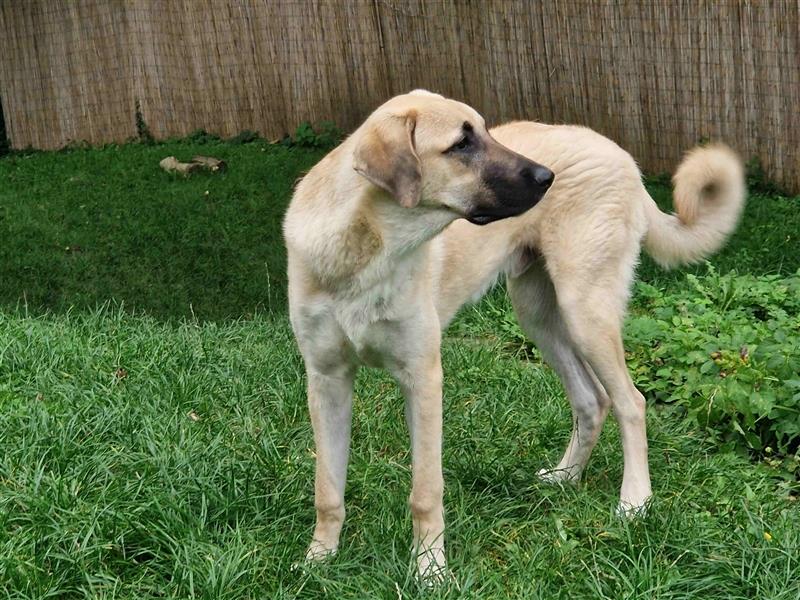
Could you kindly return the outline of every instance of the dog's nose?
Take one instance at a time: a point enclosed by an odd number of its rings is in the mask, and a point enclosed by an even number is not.
[[[554,174],[550,169],[534,163],[533,165],[527,165],[521,170],[520,174],[524,181],[529,185],[534,185],[545,190],[547,190],[551,185],[554,179]]]
[[[534,167],[534,179],[538,185],[546,189],[552,185],[554,178],[554,173],[549,169],[545,167],[541,166]]]

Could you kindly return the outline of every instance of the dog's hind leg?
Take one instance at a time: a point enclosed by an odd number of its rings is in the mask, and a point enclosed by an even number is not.
[[[537,260],[521,275],[508,280],[509,294],[522,329],[534,342],[546,361],[558,374],[563,384],[572,409],[573,427],[569,443],[561,459],[553,469],[541,469],[539,476],[548,481],[578,481],[598,438],[610,405],[609,398],[584,361],[575,350],[559,311],[554,288],[541,260]]]
[[[556,291],[560,313],[577,350],[597,377],[610,397],[621,434],[624,459],[624,469],[620,497],[620,512],[624,514],[636,512],[643,508],[651,493],[651,487],[648,463],[648,445],[646,436],[645,403],[643,396],[634,386],[626,366],[621,332],[623,309],[614,305],[626,298],[627,294],[623,287],[628,283],[622,275],[614,278],[603,277],[601,273],[583,273],[581,277],[556,280]]]

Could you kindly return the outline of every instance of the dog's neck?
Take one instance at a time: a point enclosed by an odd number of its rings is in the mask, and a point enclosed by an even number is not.
[[[319,283],[331,292],[358,293],[379,284],[394,275],[392,267],[400,261],[407,266],[424,260],[426,250],[425,243],[437,235],[458,216],[449,211],[431,206],[404,208],[386,192],[365,181],[349,194],[326,206],[326,210],[309,214],[310,219],[306,221],[305,250],[305,262],[315,273]]]
[[[388,193],[373,186],[372,194],[362,199],[372,214],[384,240],[384,250],[389,257],[396,258],[410,253],[443,231],[458,215],[440,206],[427,205],[423,202],[412,208],[401,207]]]
[[[345,230],[334,236],[343,254],[350,257],[346,279],[343,283],[354,292],[370,288],[396,275],[393,267],[401,262],[409,268],[415,263],[425,261],[426,243],[437,235],[455,219],[456,215],[441,208],[421,205],[413,208],[402,207],[388,193],[370,184],[354,204],[351,217]]]

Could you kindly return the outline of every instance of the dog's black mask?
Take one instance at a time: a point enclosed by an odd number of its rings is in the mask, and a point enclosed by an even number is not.
[[[462,128],[462,136],[446,153],[467,165],[480,170],[483,186],[483,192],[465,216],[472,223],[482,225],[501,219],[520,215],[538,203],[553,183],[554,173],[549,169],[507,148],[490,137],[479,137],[470,124],[465,122]]]
[[[474,224],[483,225],[497,220],[522,214],[537,204],[542,198],[553,183],[554,175],[550,169],[507,150],[510,156],[506,156],[503,161],[488,161],[481,173],[484,184],[494,197],[494,202],[478,205],[467,215],[467,219]]]

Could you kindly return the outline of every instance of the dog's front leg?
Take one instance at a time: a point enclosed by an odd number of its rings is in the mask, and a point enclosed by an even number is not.
[[[316,447],[315,495],[316,523],[312,541],[307,552],[307,560],[319,560],[336,552],[345,515],[344,496],[350,439],[354,370],[348,368],[333,374],[323,374],[308,368],[308,401]]]
[[[431,349],[424,359],[416,359],[397,376],[406,399],[406,415],[412,444],[412,488],[409,501],[412,516],[414,549],[417,553],[418,574],[424,580],[430,582],[442,579],[445,572],[443,482],[441,458],[442,450],[442,371],[437,341],[435,352]]]

